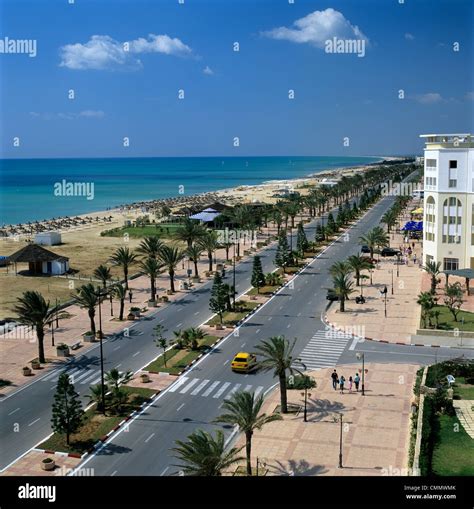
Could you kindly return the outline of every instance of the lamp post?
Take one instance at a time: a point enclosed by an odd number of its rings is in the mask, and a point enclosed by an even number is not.
[[[363,353],[357,353],[356,356],[358,360],[362,360],[362,396],[365,396],[365,354]]]
[[[387,296],[388,290],[386,285],[385,285],[383,290],[382,293],[384,301],[384,313],[385,319],[387,316]]]
[[[400,256],[401,256],[398,252],[397,254],[397,279],[399,276],[399,272],[400,260]]]
[[[234,229],[234,233],[233,254],[233,309],[235,312],[235,298],[236,278],[236,235],[237,233],[235,227]]]
[[[113,313],[113,296],[111,292],[109,296],[110,300],[110,310],[112,318],[114,316]]]
[[[56,328],[60,327],[59,326],[59,317],[58,300],[56,297],[56,313],[55,311],[56,319]]]
[[[394,294],[394,290],[393,269],[390,269],[389,272],[391,275],[391,292],[392,296]]]
[[[342,445],[343,443],[342,439],[343,433],[343,414],[339,412],[340,431],[339,450],[339,459],[338,468],[343,468],[342,455]],[[337,418],[335,418],[336,423],[337,422]]]
[[[105,416],[106,407],[105,409],[105,394],[104,371],[104,367],[103,344],[102,324],[101,309],[101,299],[102,293],[100,288],[98,288],[98,294],[97,292],[98,297],[99,323],[99,328],[100,354],[101,379],[101,389],[102,411]]]

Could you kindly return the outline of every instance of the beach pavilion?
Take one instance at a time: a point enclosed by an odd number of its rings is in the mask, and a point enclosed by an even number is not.
[[[189,216],[190,218],[191,219],[198,220],[204,223],[210,224],[214,224],[215,219],[221,215],[221,213],[214,209],[210,208],[207,208],[203,210],[203,211],[193,215]]]
[[[17,274],[17,263],[28,263],[29,268],[28,273],[36,275],[40,274],[51,275],[60,275],[66,273],[69,269],[69,258],[54,253],[36,244],[30,243],[18,251],[8,257],[8,262],[15,264],[15,274]]]

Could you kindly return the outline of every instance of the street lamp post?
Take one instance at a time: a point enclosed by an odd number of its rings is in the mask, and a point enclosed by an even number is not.
[[[110,295],[110,310],[112,318],[114,316],[113,313],[113,296],[111,292]]]
[[[304,422],[307,422],[307,400],[308,396],[311,397],[311,393],[308,394],[308,389],[306,385],[303,393],[302,391],[301,395],[304,396]]]
[[[356,356],[358,360],[362,360],[362,396],[365,396],[365,354],[363,353],[357,353]]]
[[[101,298],[102,294],[100,288],[98,288],[98,296],[99,302],[98,300],[99,320],[99,328],[100,354],[101,378],[101,389],[102,411],[105,416],[105,394],[104,371],[104,366],[103,343],[102,323],[101,310]]]
[[[341,413],[339,414],[340,420],[340,430],[339,457],[339,461],[338,468],[343,468],[342,457],[342,448],[343,424],[343,414]]]
[[[394,283],[393,276],[394,278],[393,269],[390,269],[389,271],[391,275],[391,293],[393,296],[394,292]]]
[[[397,278],[399,277],[399,273],[400,259],[400,254],[397,254]]]
[[[384,301],[384,313],[385,319],[387,316],[387,296],[388,290],[386,284],[382,292]]]

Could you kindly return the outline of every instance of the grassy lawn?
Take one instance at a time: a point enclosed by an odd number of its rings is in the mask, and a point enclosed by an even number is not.
[[[445,306],[436,306],[433,310],[440,311],[439,322],[438,328],[442,330],[453,330],[457,328],[461,331],[474,332],[474,313],[467,312],[461,310],[458,314],[458,322],[454,321],[453,315],[450,313],[449,309]],[[464,317],[464,323],[461,321]]]
[[[270,294],[277,290],[279,287],[279,285],[271,286],[272,285],[267,285],[260,288],[260,295],[265,295]],[[248,293],[250,295],[258,295],[257,289],[256,288],[252,288]]]
[[[456,381],[453,386],[454,394],[453,393],[454,399],[459,399],[474,400],[474,379],[468,379],[467,382],[465,377],[456,377]]]
[[[128,415],[135,410],[139,408],[141,404],[149,399],[156,391],[149,389],[123,386],[124,390],[129,393],[129,398],[128,403],[124,406],[120,415],[115,415],[111,414],[105,416],[96,412],[95,407],[93,407],[86,412],[84,423],[80,430],[70,438],[70,446],[67,445],[65,436],[55,433],[38,447],[39,448],[61,452],[70,452],[82,454],[92,447],[98,440],[110,431]]]
[[[443,476],[474,476],[474,441],[465,431],[456,416],[443,415],[438,416],[439,432],[433,454],[433,471],[436,475]],[[453,430],[460,429],[457,431]]]
[[[207,351],[213,343],[217,340],[217,336],[207,335],[199,343],[199,348],[196,350],[181,349],[183,350],[173,349],[167,352],[166,359],[166,368],[164,365],[163,355],[159,357],[144,369],[148,371],[159,372],[166,372],[172,374],[177,374],[187,367],[188,365],[202,353]]]
[[[144,226],[132,227],[121,227],[108,230],[102,233],[102,236],[121,237],[126,233],[128,234],[130,238],[141,238],[147,236],[158,235],[162,238],[169,238],[181,225],[178,223],[159,223]]]
[[[258,303],[254,302],[246,301],[237,301],[236,304],[236,311],[226,312],[223,313],[223,325],[236,325],[238,321],[242,319],[252,310],[258,306]],[[207,322],[207,325],[215,325],[221,322],[218,315]]]

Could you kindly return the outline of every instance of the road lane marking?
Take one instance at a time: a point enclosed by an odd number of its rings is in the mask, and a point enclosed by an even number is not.
[[[117,365],[116,364],[115,369],[117,369],[123,364],[121,363]]]
[[[136,353],[131,356],[133,357],[137,356],[140,352],[141,351],[137,351]]]
[[[247,385],[244,390],[245,392],[249,392],[252,386],[253,385]]]
[[[155,434],[154,432],[143,442],[147,443]]]
[[[179,391],[180,394],[184,394],[200,380],[197,378],[194,379],[192,379],[183,389]]]
[[[173,385],[167,390],[170,392],[174,392],[184,384],[190,378],[186,377],[182,377]]]
[[[198,394],[210,381],[211,380],[203,380],[191,393],[193,396]]]
[[[255,389],[254,398],[258,398],[257,397],[263,389],[265,387],[261,386],[258,386],[256,390]]]
[[[166,467],[162,472],[160,475],[160,476],[164,476],[164,475],[169,469],[169,467]]]
[[[97,376],[97,372],[95,371],[87,377],[85,379],[81,381],[81,384],[85,384],[90,380],[96,376]]]
[[[260,329],[257,329],[255,332],[256,334],[260,332]]]
[[[359,340],[359,338],[358,337],[354,337],[353,341],[350,347],[349,348],[350,351],[354,350]]]
[[[42,418],[37,418],[37,419],[33,421],[29,424],[28,423],[28,427],[31,426],[40,420]]]
[[[223,364],[225,366],[229,361],[230,360],[226,360]]]
[[[182,322],[179,323],[179,325],[178,323],[176,327],[179,328],[182,324]]]
[[[225,382],[219,390],[214,394],[213,398],[215,399],[220,397],[224,392],[231,384],[230,382]]]
[[[273,320],[272,319],[271,315],[270,318],[269,316],[267,320],[269,321]]]
[[[220,384],[220,381],[215,381],[217,382],[213,382],[209,388],[202,394],[202,397],[206,397],[210,395],[215,388]]]
[[[242,343],[241,347],[244,347],[246,343],[245,341],[244,343]]]
[[[120,347],[120,345],[116,347],[112,350],[114,351],[118,350]]]
[[[115,474],[119,471],[115,470],[112,474],[109,475],[111,476],[115,476]]]
[[[19,406],[18,408],[9,413],[8,415],[12,415],[21,409],[20,408]]]
[[[178,407],[176,411],[178,412],[179,410],[185,406],[184,402],[183,404],[182,404]]]
[[[193,314],[196,316],[200,314],[201,313],[198,311]]]

